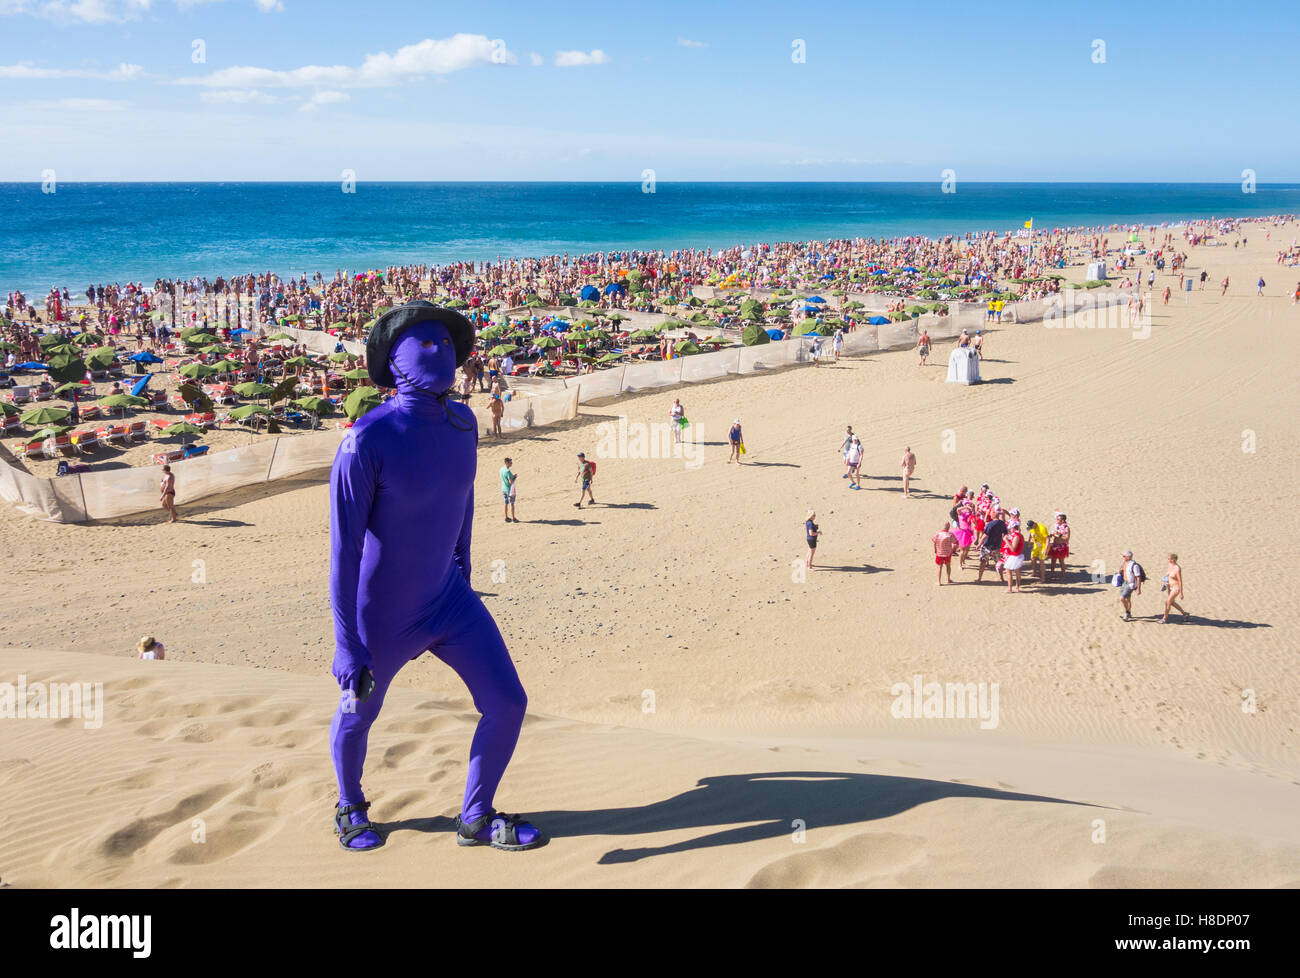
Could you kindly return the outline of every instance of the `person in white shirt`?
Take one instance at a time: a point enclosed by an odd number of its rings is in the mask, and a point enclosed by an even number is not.
[[[514,366],[514,362],[511,356],[507,354],[502,361],[501,368],[502,374],[505,376],[510,376],[513,374]]]
[[[137,646],[138,658],[145,660],[161,660],[165,659],[165,646],[152,637],[146,636],[141,638]]]
[[[858,437],[853,434],[845,458],[849,470],[850,480],[850,489],[860,490],[860,466],[863,455],[863,448]]]
[[[676,398],[670,412],[670,426],[673,436],[673,441],[677,443],[681,442],[683,438],[683,428],[682,421],[684,417],[684,408],[681,403],[680,398]]]

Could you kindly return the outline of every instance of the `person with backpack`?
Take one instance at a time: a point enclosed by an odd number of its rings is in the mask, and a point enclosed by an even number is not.
[[[580,461],[580,470],[574,481],[581,479],[582,487],[579,500],[574,506],[580,508],[584,498],[589,498],[590,503],[594,505],[596,501],[591,489],[591,485],[596,469],[596,463],[587,460],[584,452],[579,452],[577,456]]]
[[[1135,559],[1131,550],[1125,550],[1123,554],[1123,565],[1120,572],[1116,576],[1116,582],[1120,589],[1120,601],[1124,609],[1123,621],[1132,621],[1131,608],[1131,600],[1134,595],[1140,595],[1142,585],[1146,579],[1145,571]]]

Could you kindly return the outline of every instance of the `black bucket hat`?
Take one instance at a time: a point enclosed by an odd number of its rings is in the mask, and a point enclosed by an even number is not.
[[[417,300],[390,310],[379,318],[372,327],[366,342],[366,359],[368,373],[376,385],[395,388],[396,384],[389,365],[389,356],[392,347],[403,331],[420,322],[433,321],[441,322],[448,327],[455,351],[457,368],[463,365],[472,352],[475,341],[475,329],[468,319],[454,310],[439,307],[425,300]]]

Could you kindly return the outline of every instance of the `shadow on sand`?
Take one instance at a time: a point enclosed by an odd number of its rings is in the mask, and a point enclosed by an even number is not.
[[[589,836],[640,836],[687,829],[707,831],[691,839],[662,846],[609,850],[599,859],[601,865],[632,862],[653,856],[746,843],[788,835],[796,818],[811,827],[863,824],[895,815],[921,805],[949,798],[973,798],[991,801],[1084,805],[1089,803],[920,778],[839,772],[789,771],[718,776],[701,779],[694,788],[649,805],[582,811],[566,810],[538,811],[525,816],[553,839]],[[453,820],[440,816],[408,819],[382,825],[388,831],[454,832]]]

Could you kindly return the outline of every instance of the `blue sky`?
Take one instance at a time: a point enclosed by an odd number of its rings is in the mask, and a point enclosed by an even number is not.
[[[748,3],[434,2],[302,0],[0,0],[0,130],[6,133],[0,180],[27,181],[52,168],[60,180],[337,180],[347,168],[360,180],[638,180],[647,168],[660,180],[936,180],[948,168],[961,180],[1239,181],[1249,167],[1263,184],[1300,180],[1300,103],[1295,92],[1297,29],[1293,3],[1263,2],[1235,8],[1194,0],[1177,5],[1004,3],[752,2]]]

